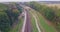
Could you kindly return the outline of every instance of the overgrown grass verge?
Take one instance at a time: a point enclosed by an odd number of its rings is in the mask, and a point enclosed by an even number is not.
[[[23,23],[23,19],[21,17],[18,23],[15,28],[10,30],[9,32],[19,32],[21,28]]]
[[[47,32],[56,32],[56,29],[54,27],[50,26],[46,23],[46,19],[44,19],[42,15],[37,12],[39,14],[37,14],[40,20],[40,23],[45,30]]]
[[[38,30],[36,26],[35,19],[33,17],[31,13],[30,12],[31,17],[31,21],[32,27],[32,32],[38,32]]]
[[[45,32],[56,32],[56,29],[54,27],[50,26],[46,23],[46,19],[44,19],[44,17],[38,12],[34,10],[30,12],[37,14],[36,15],[38,16],[40,24],[43,28]]]

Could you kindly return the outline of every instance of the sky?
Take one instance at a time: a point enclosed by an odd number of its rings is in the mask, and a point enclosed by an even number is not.
[[[60,1],[60,0],[0,0],[0,2],[24,2],[35,1]]]

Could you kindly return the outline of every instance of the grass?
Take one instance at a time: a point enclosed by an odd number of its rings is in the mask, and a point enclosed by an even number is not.
[[[59,23],[56,27],[57,31],[60,32],[60,25]]]
[[[45,20],[44,17],[38,12],[34,10],[30,11],[33,13],[35,13],[35,15],[37,15],[39,19],[40,24],[43,28],[45,32],[56,32],[56,30],[53,26],[49,26],[46,22],[46,18]]]
[[[32,32],[38,32],[38,30],[36,26],[35,20],[32,15],[31,13],[31,18],[32,28]]]
[[[23,22],[22,24],[23,20],[21,18],[15,28],[9,31],[10,32],[17,32],[21,29]]]
[[[38,14],[38,18],[39,16],[41,26],[43,27],[46,32],[56,32],[56,29],[54,27],[50,26],[46,23],[46,21],[43,17],[42,15]],[[38,13],[38,12],[37,11],[37,13]]]

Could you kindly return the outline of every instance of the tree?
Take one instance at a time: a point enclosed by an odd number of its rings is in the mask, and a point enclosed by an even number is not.
[[[14,18],[17,18],[18,17],[20,12],[16,9],[13,9],[12,12]]]
[[[7,13],[3,12],[0,12],[0,30],[4,32],[7,32],[9,29],[10,25],[10,21],[8,16]]]

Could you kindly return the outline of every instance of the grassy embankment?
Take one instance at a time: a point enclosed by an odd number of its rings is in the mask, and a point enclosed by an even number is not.
[[[32,32],[38,32],[38,30],[36,26],[35,20],[32,14],[29,12],[31,17],[31,22],[32,28]]]
[[[12,29],[11,27],[11,30],[8,32],[19,32],[21,30],[23,22],[23,19],[21,17],[18,23],[15,28]]]
[[[40,13],[33,10],[34,11],[30,11],[33,13],[37,15],[39,19],[40,24],[43,28],[45,32],[56,32],[55,28],[53,26],[49,26],[46,22],[46,20]]]

